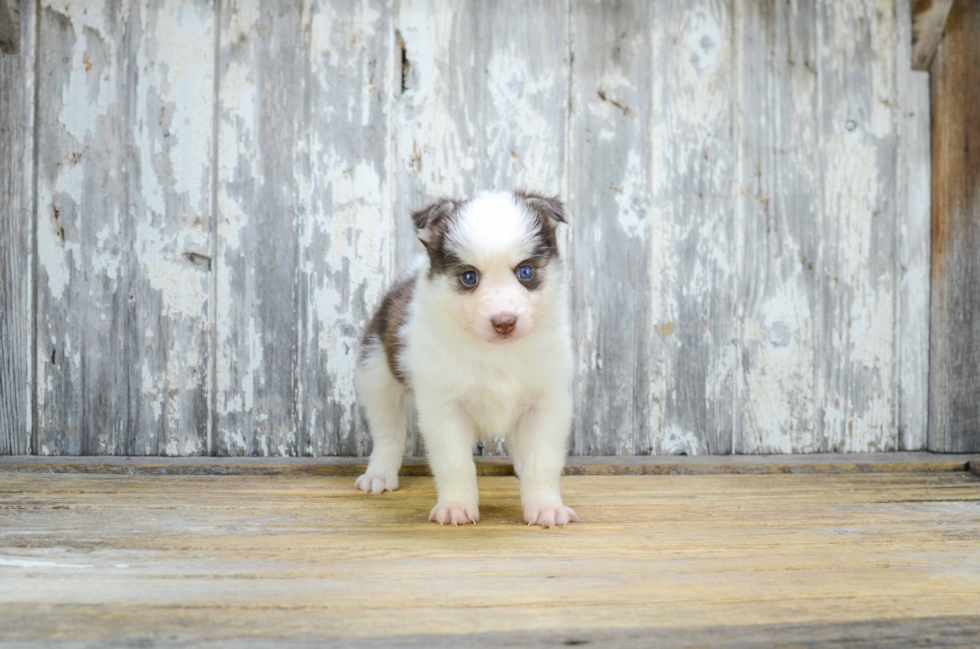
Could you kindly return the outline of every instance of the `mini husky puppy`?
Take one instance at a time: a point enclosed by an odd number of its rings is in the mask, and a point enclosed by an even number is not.
[[[396,490],[407,433],[407,408],[414,404],[439,498],[428,520],[453,525],[479,522],[479,497],[472,451],[476,439],[504,438],[519,479],[523,515],[527,524],[551,527],[577,520],[575,512],[563,504],[559,485],[571,423],[570,380],[572,361],[565,269],[558,252],[556,227],[567,220],[559,199],[519,191],[482,193],[469,200],[442,199],[412,214],[414,228],[427,253],[392,286],[366,329],[356,371],[356,387],[370,427],[374,445],[366,472],[356,480],[356,486],[369,494]]]

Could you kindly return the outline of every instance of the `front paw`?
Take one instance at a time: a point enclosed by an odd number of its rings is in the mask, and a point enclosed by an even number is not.
[[[356,480],[355,486],[367,493],[380,494],[386,491],[392,492],[398,488],[398,474],[388,475],[365,473]]]
[[[552,528],[556,526],[565,526],[570,522],[577,521],[579,516],[570,508],[560,503],[556,505],[528,505],[524,507],[524,520],[529,526],[538,525],[545,527]]]
[[[438,523],[441,525],[455,525],[474,523],[479,522],[479,510],[476,504],[469,505],[465,504],[438,504],[430,511],[429,521]]]

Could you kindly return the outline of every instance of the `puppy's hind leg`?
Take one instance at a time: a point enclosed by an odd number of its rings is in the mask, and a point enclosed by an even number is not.
[[[370,349],[358,366],[355,377],[356,386],[359,398],[364,407],[370,430],[373,446],[366,472],[357,479],[355,486],[365,492],[377,494],[398,489],[398,473],[402,462],[408,429],[406,407],[407,389],[397,381],[388,366],[383,352],[380,348],[376,350]]]

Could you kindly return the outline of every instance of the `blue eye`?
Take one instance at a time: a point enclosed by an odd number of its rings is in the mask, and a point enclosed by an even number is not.
[[[521,265],[518,270],[518,277],[523,280],[527,280],[532,278],[534,273],[534,269],[528,265]]]
[[[460,280],[463,285],[467,287],[475,287],[479,280],[479,275],[474,271],[470,270],[465,272],[460,275]]]

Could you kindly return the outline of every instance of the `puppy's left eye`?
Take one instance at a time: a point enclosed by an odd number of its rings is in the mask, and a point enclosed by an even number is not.
[[[534,273],[534,269],[528,265],[521,265],[518,269],[518,277],[523,280],[527,280],[532,278]]]

